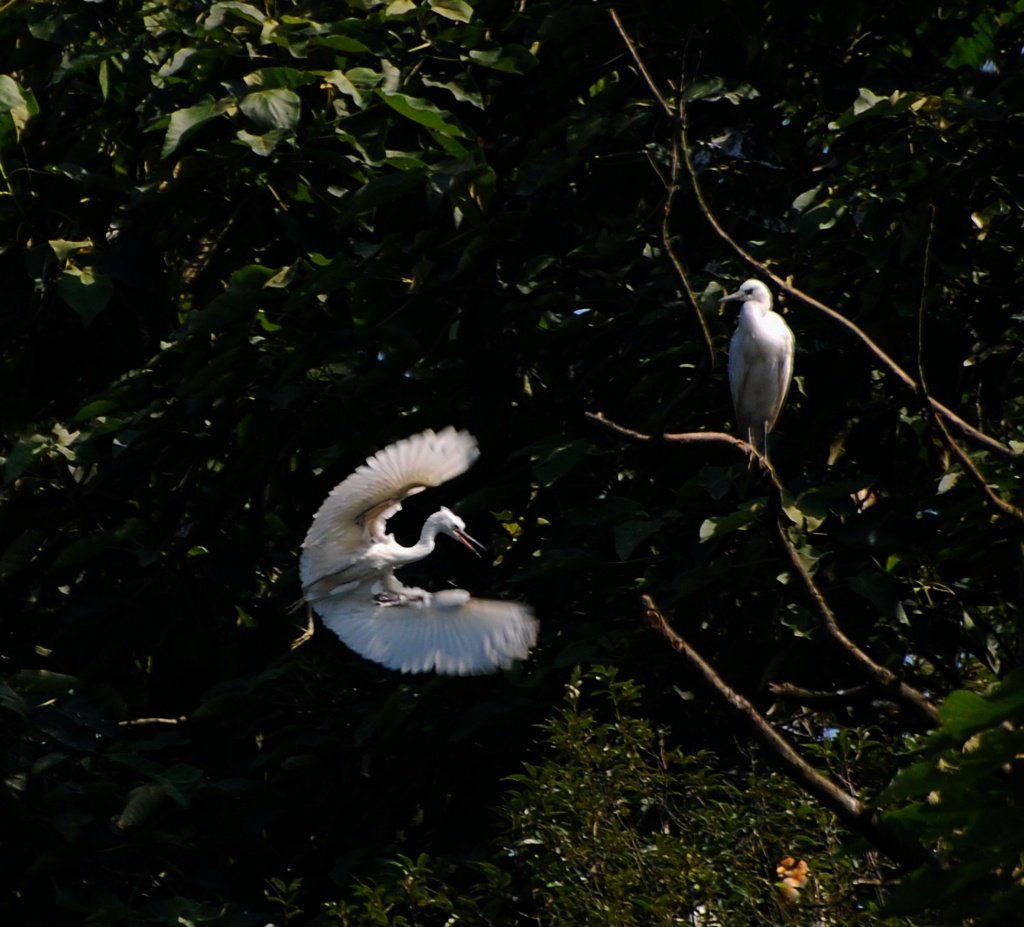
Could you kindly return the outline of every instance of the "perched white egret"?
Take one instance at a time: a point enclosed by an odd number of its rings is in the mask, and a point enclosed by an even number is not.
[[[304,596],[327,626],[357,653],[389,668],[403,671],[466,675],[492,672],[525,657],[536,641],[538,624],[527,606],[515,602],[475,599],[462,589],[433,592],[403,585],[393,574],[398,567],[423,559],[433,551],[437,534],[448,534],[472,550],[480,545],[466,533],[464,521],[444,506],[425,520],[418,543],[406,548],[385,531],[386,521],[400,509],[403,498],[454,478],[469,468],[479,455],[476,440],[467,432],[448,428],[436,433],[432,429],[397,442],[377,452],[332,490],[315,516],[304,542],[299,566]]]
[[[748,279],[737,291],[722,298],[722,302],[733,301],[742,303],[736,328],[730,343],[728,366],[729,381],[735,413],[741,431],[752,446],[767,459],[767,435],[773,428],[787,397],[792,378],[795,341],[793,334],[783,318],[772,310],[772,297],[767,287],[760,280]]]

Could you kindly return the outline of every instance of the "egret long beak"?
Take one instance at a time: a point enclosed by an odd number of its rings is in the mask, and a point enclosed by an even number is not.
[[[478,557],[482,557],[482,552],[487,549],[482,544],[460,529],[455,528],[452,535],[469,550]]]
[[[738,291],[727,295],[720,298],[720,304],[729,301],[746,301],[746,296],[742,292]]]

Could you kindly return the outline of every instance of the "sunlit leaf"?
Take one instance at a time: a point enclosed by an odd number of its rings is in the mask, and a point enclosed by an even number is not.
[[[0,113],[6,112],[14,129],[14,139],[18,140],[31,119],[39,113],[39,107],[35,97],[31,90],[21,87],[11,76],[4,74],[0,74]],[[0,123],[0,143],[3,143],[2,128],[2,123]]]
[[[409,119],[446,136],[464,137],[465,133],[458,125],[450,121],[451,115],[425,100],[399,93],[389,93],[378,89],[376,94],[394,110]]]
[[[280,88],[256,91],[246,94],[239,103],[240,109],[258,125],[267,130],[292,131],[299,124],[301,110],[301,102],[299,97],[292,89]]]
[[[161,151],[161,156],[166,158],[177,150],[181,144],[208,122],[224,114],[232,104],[226,100],[207,100],[206,102],[172,113]]]
[[[92,250],[94,246],[92,240],[88,239],[77,241],[69,241],[61,239],[48,241],[48,243],[58,260],[62,262],[67,260],[71,256],[79,252]]]
[[[428,4],[431,10],[441,16],[458,22],[469,23],[473,16],[473,8],[464,0],[428,0]]]
[[[222,0],[211,5],[209,12],[203,21],[204,29],[211,30],[221,27],[229,16],[235,16],[256,24],[262,24],[267,17],[256,7],[251,4],[245,3],[238,0]]]
[[[282,140],[286,138],[288,133],[283,130],[272,130],[259,135],[250,133],[244,130],[239,130],[235,136],[256,154],[263,157],[272,154]]]

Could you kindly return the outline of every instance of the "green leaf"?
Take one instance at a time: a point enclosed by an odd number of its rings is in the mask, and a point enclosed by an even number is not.
[[[398,173],[389,174],[374,178],[352,193],[345,194],[344,203],[349,214],[354,215],[363,213],[378,206],[402,197],[410,190],[421,185],[423,181],[422,173],[414,170],[409,170]]]
[[[211,100],[172,113],[161,151],[161,157],[166,158],[177,150],[182,143],[208,122],[224,114],[232,104],[224,99],[215,101]]]
[[[713,466],[701,468],[696,480],[697,485],[701,486],[713,500],[719,500],[725,497],[731,490],[731,481],[727,469],[723,467]]]
[[[810,490],[794,500],[786,493],[783,500],[783,510],[789,519],[797,526],[807,531],[816,531],[825,521],[829,513],[829,507],[828,502],[823,493],[817,490]]]
[[[882,103],[888,103],[888,99],[877,95],[865,88],[860,88],[857,99],[854,102],[852,108],[854,114],[859,116]]]
[[[22,133],[32,118],[39,113],[39,107],[35,97],[31,90],[23,88],[17,81],[5,74],[0,74],[0,112],[6,111],[10,118],[15,131],[15,140],[20,142]]]
[[[555,441],[553,446],[549,444],[541,450],[541,455],[533,465],[533,471],[538,480],[545,486],[550,486],[571,472],[587,455],[589,446],[587,442],[579,440],[569,442]]]
[[[945,62],[946,68],[955,69],[964,66],[977,69],[996,52],[996,38],[999,24],[994,12],[986,10],[972,22],[973,32],[971,36],[961,36],[954,41],[950,53]]]
[[[70,424],[78,424],[107,414],[119,408],[120,404],[112,399],[106,398],[92,401],[80,408],[70,420]]]
[[[615,526],[614,532],[616,556],[621,560],[627,560],[638,546],[658,532],[661,528],[663,523],[661,519],[651,519],[639,521],[629,521]]]
[[[438,108],[433,104],[425,100],[399,93],[390,93],[377,89],[376,94],[389,106],[403,116],[445,136],[465,137],[465,132],[457,125],[449,121],[451,114]]]
[[[251,23],[263,25],[267,17],[253,5],[235,0],[224,0],[213,4],[203,24],[206,31],[211,31],[222,26],[229,13]]]
[[[75,241],[69,241],[61,239],[48,240],[48,243],[59,261],[64,262],[73,254],[83,251],[91,250],[93,247],[93,243],[91,239]]]
[[[516,45],[510,45],[499,48],[469,51],[468,58],[475,63],[504,73],[523,74],[535,67],[538,63],[537,57],[524,47]]]
[[[484,109],[483,99],[479,91],[470,86],[468,80],[464,83],[457,81],[434,81],[423,75],[420,79],[424,86],[444,89],[451,93],[454,98],[460,102],[466,102],[479,109]]]
[[[309,83],[316,79],[316,74],[289,67],[267,67],[247,74],[244,79],[244,83],[250,87],[257,87],[263,90],[280,89],[294,89]]]
[[[239,105],[243,113],[264,129],[270,130],[293,131],[300,121],[301,107],[300,97],[293,91],[284,87],[252,92],[243,97]]]
[[[31,463],[34,458],[44,445],[41,440],[24,440],[18,442],[6,457],[3,464],[3,476],[6,483],[11,484],[20,476]]]
[[[745,529],[756,519],[756,512],[754,507],[740,509],[726,516],[706,518],[702,523],[699,530],[699,538],[702,543],[715,538],[720,538]]]
[[[357,67],[345,71],[335,70],[324,74],[323,79],[334,86],[341,92],[350,97],[360,109],[365,109],[372,99],[373,92],[381,83],[384,79],[384,75],[377,71],[364,67]]]
[[[806,191],[795,198],[792,204],[792,208],[798,212],[802,212],[812,205],[818,194],[823,189],[823,183],[818,185]]]
[[[849,578],[848,583],[852,590],[866,599],[885,616],[902,624],[910,624],[900,599],[900,587],[887,574],[876,572],[863,572]]]
[[[1024,713],[1024,669],[1017,669],[1006,677],[994,691],[985,696],[965,690],[956,690],[949,695],[938,709],[942,725],[937,735],[946,742],[961,743],[977,731],[998,725],[1009,720],[1018,720]]]
[[[63,299],[79,316],[87,327],[108,305],[114,290],[113,284],[107,276],[89,267],[69,267],[64,270],[57,282],[57,289]]]
[[[270,155],[281,141],[289,134],[282,130],[273,130],[260,135],[250,133],[244,130],[239,130],[236,134],[237,139],[247,145],[255,154],[264,157]]]
[[[728,80],[718,77],[710,77],[693,81],[686,86],[683,96],[687,102],[701,101],[710,102],[725,100],[735,105],[745,101],[758,98],[760,94],[756,89],[747,83]]]
[[[471,21],[473,14],[473,8],[463,0],[429,0],[429,7],[434,13],[451,20],[466,23]]]

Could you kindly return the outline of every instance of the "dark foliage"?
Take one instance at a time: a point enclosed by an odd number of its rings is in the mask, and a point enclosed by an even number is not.
[[[891,812],[892,824],[939,854],[903,886],[904,912],[939,904],[952,923],[983,915],[990,896],[1020,908],[1019,700],[1021,528],[1021,249],[1024,4],[923,5],[639,2],[618,10],[654,82],[673,108],[684,98],[690,155],[707,202],[727,231],[767,266],[851,319],[926,389],[906,389],[852,335],[806,304],[782,300],[798,342],[797,381],[772,442],[793,541],[850,638],[944,709],[932,739],[879,693],[805,705],[773,696],[771,682],[832,694],[862,685],[859,669],[821,633],[815,608],[777,545],[768,487],[733,452],[631,442],[584,416],[597,411],[644,432],[723,431],[732,421],[722,361],[734,319],[716,300],[754,271],[713,231],[678,161],[678,125],[656,101],[603,2],[172,2],[0,3],[0,417],[4,446],[0,533],[0,712],[5,782],[0,857],[12,917],[58,924],[311,922],[442,923],[454,912],[499,923],[564,922],[521,882],[548,871],[509,863],[510,817],[544,795],[509,782],[543,753],[575,666],[608,665],[643,684],[614,740],[634,728],[669,731],[670,783],[742,798],[752,762],[732,723],[703,690],[693,699],[673,653],[642,626],[639,593],[651,594],[718,670],[843,787]],[[377,448],[421,429],[455,424],[476,433],[484,455],[465,478],[411,502],[395,524],[404,539],[444,496],[495,555],[482,565],[440,549],[418,576],[532,602],[541,620],[541,645],[522,668],[482,680],[398,676],[359,659],[321,629],[299,645],[297,549],[328,489]],[[954,431],[952,449],[922,398],[925,390],[1004,445],[1002,454]],[[869,916],[837,886],[827,894],[833,924]],[[788,786],[782,799],[798,828],[825,818]],[[668,248],[690,277],[710,335],[713,360]],[[824,857],[839,841],[832,831],[792,845]],[[378,883],[411,885],[401,920]],[[563,753],[568,780],[585,765],[584,737]],[[648,766],[617,748],[609,776]],[[761,806],[753,798],[734,825],[756,829]],[[710,772],[684,761],[709,750]]]

